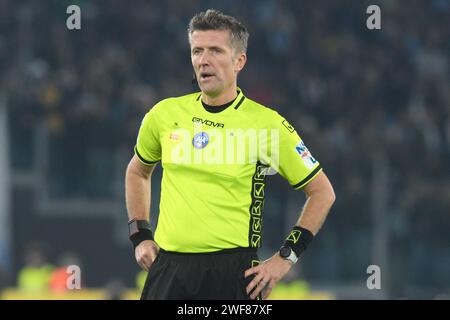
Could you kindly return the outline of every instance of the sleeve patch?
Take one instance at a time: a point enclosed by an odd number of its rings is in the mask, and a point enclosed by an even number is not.
[[[296,151],[298,154],[302,159],[306,167],[311,170],[317,163],[317,161],[311,154],[308,149],[305,145],[303,141],[299,141],[301,142],[295,147]]]

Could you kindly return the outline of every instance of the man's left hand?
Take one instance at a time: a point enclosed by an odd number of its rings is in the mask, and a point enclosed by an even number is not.
[[[262,298],[265,299],[268,297],[276,284],[278,282],[285,276],[293,265],[291,262],[280,257],[278,253],[277,253],[269,259],[254,267],[246,270],[244,275],[247,277],[253,274],[255,274],[254,278],[249,284],[246,289],[248,295],[256,286],[256,288],[249,298],[255,299],[262,290],[267,286],[267,290],[264,290]]]

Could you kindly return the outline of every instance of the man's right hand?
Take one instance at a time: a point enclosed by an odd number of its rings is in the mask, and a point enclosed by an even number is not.
[[[148,272],[151,266],[159,253],[159,249],[160,249],[156,243],[154,241],[150,240],[145,240],[140,243],[135,249],[135,257],[137,262],[141,268]]]

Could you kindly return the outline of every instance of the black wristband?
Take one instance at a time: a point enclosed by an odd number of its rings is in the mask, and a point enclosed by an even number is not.
[[[295,253],[298,258],[307,248],[307,247],[314,237],[314,236],[310,230],[297,226],[295,226],[292,230],[288,237],[286,239],[283,246],[286,246],[291,248]]]
[[[132,220],[128,222],[129,234],[129,238],[131,241],[133,245],[133,249],[135,249],[142,241],[149,240],[154,240],[152,230],[151,232],[150,224],[145,220],[138,220],[132,219]]]
[[[151,230],[143,229],[141,229],[136,233],[129,237],[133,245],[133,249],[137,249],[135,248],[142,242],[148,240],[154,240],[153,235]]]

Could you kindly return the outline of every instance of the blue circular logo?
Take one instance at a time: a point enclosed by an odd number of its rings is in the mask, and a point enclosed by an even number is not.
[[[209,137],[207,133],[205,132],[201,132],[197,134],[196,134],[193,139],[192,142],[193,146],[198,149],[202,149],[203,148],[207,145],[209,141]]]

